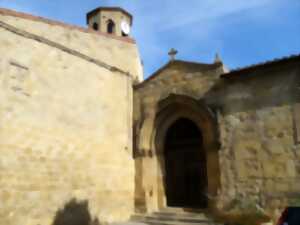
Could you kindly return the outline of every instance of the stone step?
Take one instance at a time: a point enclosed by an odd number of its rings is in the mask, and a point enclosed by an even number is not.
[[[211,218],[204,213],[199,211],[200,212],[188,212],[185,210],[175,210],[171,209],[173,210],[163,210],[149,214],[136,214],[131,217],[131,221],[136,222],[144,223],[150,225],[193,225],[197,224],[206,225],[219,225],[221,224],[217,223]]]
[[[180,207],[182,208],[176,207],[167,207],[160,209],[159,213],[160,212],[167,212],[178,213],[182,212],[191,213],[200,213],[204,211],[204,210],[200,208],[201,209],[192,208]]]
[[[110,225],[148,225],[145,223],[139,222],[129,221],[128,222],[114,223],[110,223]]]
[[[131,217],[133,221],[142,221],[155,220],[163,222],[170,221],[180,222],[187,223],[196,223],[211,222],[212,220],[208,218],[203,214],[196,215],[190,216],[184,214],[180,215],[176,214],[173,215],[164,213],[156,213],[152,214],[136,214]]]
[[[193,225],[197,224],[202,225],[219,225],[219,224],[212,222],[214,221],[204,222],[192,223],[177,221],[162,221],[155,219],[146,219],[144,220],[139,220],[140,223],[143,223],[149,225]]]
[[[201,212],[197,213],[191,212],[181,212],[177,213],[171,212],[155,212],[151,215],[165,217],[169,217],[182,218],[180,217],[186,218],[203,219],[212,219],[210,218],[206,215],[207,214]]]

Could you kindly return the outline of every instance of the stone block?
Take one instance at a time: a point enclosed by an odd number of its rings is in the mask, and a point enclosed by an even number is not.
[[[299,195],[300,191],[300,180],[298,179],[293,179],[292,182],[291,186],[290,184],[290,188],[289,190],[293,193],[295,193]]]
[[[264,122],[264,127],[265,133],[268,138],[277,137],[284,132],[284,133],[289,132],[292,130],[293,125],[292,120],[292,116],[291,112],[290,107],[286,106],[282,107],[275,107],[270,110],[266,110],[262,117],[261,118]]]
[[[237,174],[239,179],[244,180],[246,180],[250,178],[258,178],[263,176],[261,163],[259,161],[251,159],[243,159],[245,160],[240,160],[236,161],[235,166],[236,164],[236,171],[235,171]]]
[[[246,159],[253,159],[257,160],[259,150],[260,152],[262,147],[260,141],[255,139],[239,139],[235,144],[234,142],[234,147],[233,147],[235,155],[237,160]]]
[[[274,139],[276,140],[269,139],[265,141],[264,141],[262,145],[263,149],[268,152],[270,153],[268,154],[284,154],[285,150],[285,146],[279,141],[281,140]]]
[[[286,167],[285,162],[275,162],[271,160],[266,161],[262,162],[263,173],[266,178],[282,178],[286,177]]]
[[[294,121],[294,125],[295,139],[297,140],[295,140],[297,144],[300,144],[300,103],[296,103],[294,106],[293,113]]]
[[[279,180],[274,183],[275,188],[275,192],[278,193],[285,193],[291,190],[291,186],[290,186],[289,182],[288,182],[285,180]]]
[[[264,186],[263,185],[264,192],[268,194],[268,195],[274,193],[276,189],[275,188],[275,181],[272,179],[265,179]]]
[[[296,169],[295,161],[291,159],[289,160],[287,160],[286,163],[286,167],[287,177],[295,178],[297,175],[297,167]]]
[[[239,117],[231,115],[230,115],[225,118],[226,124],[226,126],[235,127],[237,127],[240,123],[241,122],[239,118]]]

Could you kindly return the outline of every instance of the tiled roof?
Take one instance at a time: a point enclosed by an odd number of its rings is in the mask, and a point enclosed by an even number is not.
[[[276,65],[282,64],[299,61],[300,63],[300,54],[296,55],[291,55],[287,57],[279,58],[274,59],[274,60],[263,62],[264,63],[255,64],[241,68],[238,68],[230,71],[230,72],[222,74],[221,77],[224,78],[233,78],[242,76],[250,73],[254,71],[259,69],[263,69],[272,67]]]
[[[0,9],[0,15],[4,15],[22,18],[23,19],[27,19],[40,22],[47,23],[47,24],[60,26],[69,29],[74,29],[82,32],[95,34],[103,36],[114,39],[131,43],[135,43],[135,40],[129,37],[121,37],[105,33],[98,31],[94,31],[93,29],[72,25],[57,21],[48,19],[43,17],[33,15],[15,11],[7,9],[1,8]]]

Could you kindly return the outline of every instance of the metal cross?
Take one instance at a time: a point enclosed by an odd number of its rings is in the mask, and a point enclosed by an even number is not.
[[[175,56],[177,55],[178,51],[176,49],[172,48],[169,52],[168,55],[170,56],[170,60],[173,61],[175,60]]]

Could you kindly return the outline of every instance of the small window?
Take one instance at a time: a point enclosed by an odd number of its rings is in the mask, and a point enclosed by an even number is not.
[[[100,30],[99,29],[98,23],[94,22],[96,23],[93,23],[93,29],[96,31]]]
[[[107,25],[107,32],[110,34],[114,34],[115,32],[115,24],[112,20],[108,20]]]

